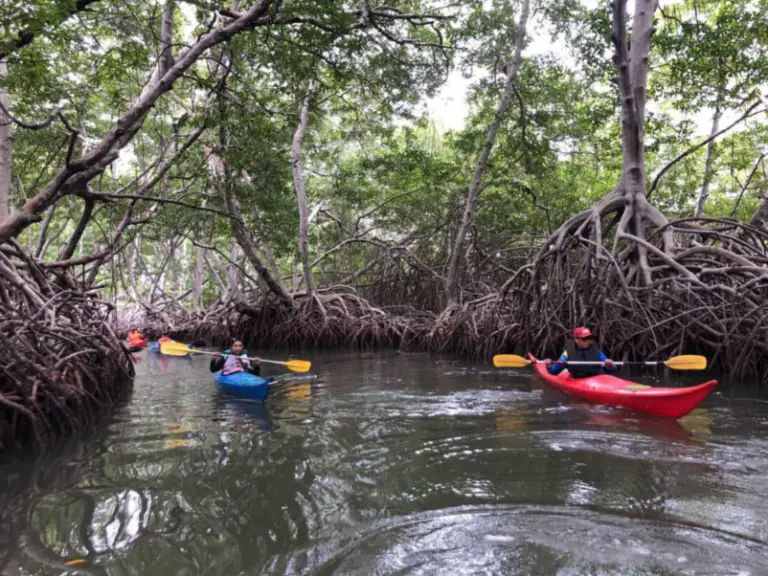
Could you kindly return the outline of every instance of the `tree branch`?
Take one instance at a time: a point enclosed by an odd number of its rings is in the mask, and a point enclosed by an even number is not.
[[[94,199],[89,197],[84,199],[85,205],[80,219],[74,231],[67,244],[60,253],[57,260],[61,261],[71,259],[82,236],[91,218],[95,204]]]
[[[734,217],[737,209],[755,174],[760,166],[763,162],[765,157],[768,156],[768,152],[765,152],[760,155],[758,159],[755,163],[745,183],[742,187],[738,197],[734,203],[730,216]]]
[[[0,52],[0,60],[5,59],[8,55],[25,46],[31,44],[35,37],[40,33],[44,32],[41,25],[40,29],[28,28],[17,33],[16,37],[11,40],[8,48]],[[73,7],[64,11],[64,16],[59,24],[63,23],[67,19],[71,16],[79,12],[86,11],[89,5],[94,4],[100,0],[77,0]]]
[[[762,102],[758,100],[749,107],[742,116],[737,119],[731,124],[680,154],[673,159],[662,168],[655,177],[646,195],[647,198],[655,191],[662,176],[674,165],[715,139],[729,131],[743,121],[749,118],[768,111],[767,107],[754,112],[752,111]]]
[[[66,166],[34,197],[26,202],[22,207],[0,224],[0,244],[19,234],[31,224],[41,219],[40,213],[46,210],[57,198],[71,193],[72,189],[92,179],[105,170],[118,156],[120,149],[128,143],[141,128],[146,115],[161,96],[172,89],[174,82],[202,56],[204,52],[245,30],[259,25],[266,14],[273,0],[260,0],[262,1],[244,13],[242,17],[201,37],[199,41],[179,53],[173,65],[158,81],[142,94],[135,104],[117,120],[107,135],[87,154]]]

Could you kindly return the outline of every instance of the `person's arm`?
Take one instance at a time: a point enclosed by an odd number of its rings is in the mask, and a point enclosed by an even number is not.
[[[600,358],[601,362],[609,362],[603,365],[603,370],[607,373],[614,373],[617,368],[610,359],[606,356],[602,350],[600,352]]]
[[[225,358],[220,355],[212,358],[209,368],[210,372],[216,372],[222,369],[225,362]]]
[[[567,364],[568,357],[566,352],[563,352],[557,361],[547,366],[548,372],[553,375],[557,375],[563,371],[566,368]]]
[[[248,371],[253,374],[260,377],[260,360],[257,358],[253,358],[255,359],[251,359],[250,364],[248,368]]]

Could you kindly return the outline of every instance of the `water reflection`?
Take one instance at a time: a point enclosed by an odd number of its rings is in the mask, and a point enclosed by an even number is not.
[[[488,574],[691,574],[760,573],[767,560],[768,404],[734,400],[725,406],[714,400],[679,423],[655,420],[554,397],[527,375],[515,377],[444,360],[405,355],[339,354],[313,360],[319,378],[286,380],[275,387],[266,404],[232,398],[216,390],[204,359],[171,359],[166,366],[155,356],[141,364],[132,400],[100,434],[37,460],[7,462],[0,470],[0,572],[4,574],[269,574]]]

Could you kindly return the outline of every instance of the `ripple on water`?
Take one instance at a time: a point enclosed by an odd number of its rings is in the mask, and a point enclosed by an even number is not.
[[[580,574],[687,575],[762,574],[768,558],[768,547],[763,543],[743,540],[719,531],[667,522],[651,522],[585,509],[562,507],[465,506],[460,508],[421,512],[374,522],[344,536],[333,538],[289,556],[277,556],[271,559],[263,573],[274,574],[361,574]]]

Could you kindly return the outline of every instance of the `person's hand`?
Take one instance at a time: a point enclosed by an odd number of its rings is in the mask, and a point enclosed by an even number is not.
[[[551,359],[548,358],[544,360],[544,363],[547,368],[551,367],[551,366],[553,363]]]
[[[260,358],[258,357],[254,357],[252,360],[252,361],[255,366],[259,366],[260,364]]]
[[[215,351],[217,352],[214,352],[214,358],[217,359],[221,356],[221,353],[219,351]]]
[[[614,367],[614,361],[610,359],[608,359],[603,362],[603,367],[606,368],[610,369]]]

